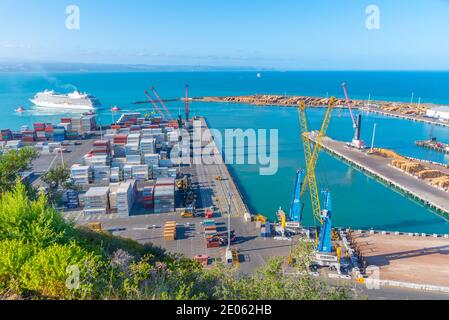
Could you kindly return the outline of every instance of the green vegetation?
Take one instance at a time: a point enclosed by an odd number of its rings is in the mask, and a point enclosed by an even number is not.
[[[238,276],[236,271],[219,265],[207,270],[192,260],[182,257],[165,253],[162,249],[115,237],[107,233],[99,233],[83,228],[78,228],[63,219],[60,213],[48,204],[47,198],[43,196],[35,200],[28,198],[26,188],[18,182],[13,191],[4,192],[0,200],[0,297],[22,299],[221,299],[350,299],[348,291],[344,288],[330,287],[308,276],[287,276],[282,272],[283,260],[275,257],[265,266],[250,276]],[[298,271],[305,270],[307,261],[300,259],[309,255],[307,246],[300,245],[294,252],[299,267]]]
[[[48,185],[48,196],[49,202],[53,204],[57,204],[61,201],[62,197],[62,193],[60,187],[65,190],[72,189],[76,186],[71,182],[70,177],[70,171],[68,167],[64,165],[58,163],[55,167],[47,171],[42,177],[42,181]]]
[[[20,173],[29,169],[31,163],[38,155],[37,151],[34,148],[26,147],[19,150],[13,150],[0,154],[0,194],[6,191],[11,190],[11,187],[15,184],[16,180],[20,177]]]

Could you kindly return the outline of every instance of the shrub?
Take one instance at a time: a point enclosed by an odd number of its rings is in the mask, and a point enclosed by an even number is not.
[[[0,240],[9,239],[14,239],[36,244],[39,248],[62,240],[67,235],[67,231],[71,231],[71,226],[65,222],[60,213],[48,206],[46,198],[43,195],[36,200],[30,200],[27,195],[26,189],[24,185],[18,182],[13,191],[3,193],[0,202]]]
[[[35,251],[34,247],[19,240],[4,240],[0,242],[0,289],[10,291],[8,292],[19,294],[21,286],[20,281],[20,277],[23,265],[33,256]]]
[[[102,261],[96,256],[80,247],[74,243],[67,245],[54,244],[46,248],[42,249],[34,256],[26,262],[22,269],[21,282],[25,289],[38,296],[46,298],[71,299],[86,299],[94,297],[96,286],[99,282],[102,265]]]

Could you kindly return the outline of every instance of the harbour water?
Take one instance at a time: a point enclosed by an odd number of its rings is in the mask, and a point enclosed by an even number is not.
[[[76,73],[54,74],[0,74],[0,127],[16,129],[25,124],[30,125],[34,122],[57,122],[62,115],[51,113],[44,114],[35,112],[27,100],[37,92],[46,89],[67,92],[77,89],[94,94],[107,106],[120,105],[122,112],[131,111],[149,112],[151,105],[133,105],[133,101],[145,100],[143,90],[154,84],[163,98],[182,97],[185,83],[189,83],[192,96],[236,95],[262,93],[270,94],[315,95],[319,96],[332,95],[342,96],[341,83],[347,81],[352,98],[367,98],[370,93],[373,99],[410,101],[411,91],[424,102],[449,104],[449,73],[401,72],[277,72],[263,73],[259,79],[254,72],[205,73]],[[231,170],[236,178],[242,193],[251,209],[273,218],[278,207],[288,208],[293,190],[296,168],[304,167],[302,146],[300,142],[298,117],[295,109],[286,107],[262,107],[233,104],[191,103],[191,115],[204,115],[212,128],[223,130],[227,128],[279,129],[279,170],[274,176],[259,176],[259,166],[249,165],[232,165]],[[332,190],[334,221],[335,226],[410,232],[449,233],[449,223],[443,218],[384,186],[372,179],[323,153],[319,161],[317,169],[320,186]],[[367,143],[371,142],[373,126],[377,124],[376,146],[389,148],[409,156],[445,163],[449,162],[449,155],[416,147],[413,141],[427,139],[431,133],[443,142],[449,143],[449,132],[447,128],[409,121],[372,114],[364,114],[362,137]],[[328,134],[336,140],[350,140],[352,136],[352,126],[347,111],[335,110]],[[323,110],[309,110],[310,128],[318,128],[324,114]],[[107,108],[99,114],[99,123],[108,123],[118,118]],[[167,104],[172,114],[177,115],[179,109],[183,110],[183,102],[173,102]],[[306,223],[311,223],[310,208],[307,201],[304,216]],[[18,115],[13,110],[22,104],[28,111]]]

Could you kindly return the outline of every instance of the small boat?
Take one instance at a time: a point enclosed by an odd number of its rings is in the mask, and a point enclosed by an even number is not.
[[[22,113],[26,111],[23,107],[19,106],[21,107],[18,107],[15,111],[19,113]]]
[[[117,112],[121,110],[120,107],[116,106],[115,106],[111,108],[111,111],[116,112]]]
[[[87,115],[87,116],[91,115],[95,115],[95,112],[93,111],[89,111],[85,113],[83,113],[83,115]]]

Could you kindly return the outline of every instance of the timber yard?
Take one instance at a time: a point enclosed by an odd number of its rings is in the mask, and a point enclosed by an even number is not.
[[[161,247],[172,253],[177,253],[195,259],[206,268],[217,262],[233,265],[243,274],[248,274],[266,263],[271,256],[285,257],[285,273],[295,273],[292,247],[301,240],[315,244],[314,263],[310,270],[311,275],[357,284],[372,283],[388,288],[393,287],[449,294],[447,278],[449,235],[342,229],[332,225],[331,190],[324,192],[324,202],[316,185],[315,168],[321,150],[383,184],[428,207],[443,217],[449,217],[449,169],[447,165],[431,163],[402,156],[390,150],[366,146],[360,139],[362,116],[354,113],[359,109],[445,126],[449,123],[429,116],[428,111],[432,106],[400,106],[389,104],[373,107],[372,102],[365,103],[350,100],[344,84],[345,99],[287,99],[280,97],[187,98],[177,99],[162,100],[155,91],[155,100],[146,92],[148,100],[135,104],[151,103],[154,108],[153,114],[123,113],[117,122],[99,126],[91,114],[62,118],[59,124],[37,123],[31,128],[24,126],[20,132],[1,130],[4,149],[16,149],[26,146],[34,146],[41,154],[33,163],[32,172],[24,173],[24,178],[38,188],[46,188],[40,176],[60,162],[70,168],[71,178],[76,187],[64,192],[63,216],[81,226]],[[276,221],[270,221],[262,215],[251,212],[210,133],[207,119],[201,116],[189,117],[189,101],[228,102],[251,103],[261,105],[290,105],[298,108],[307,168],[298,169],[291,207],[288,213],[279,210]],[[355,132],[351,142],[336,141],[326,136],[333,109],[337,107],[349,108]],[[308,131],[306,110],[311,107],[323,107],[326,112],[320,131]],[[304,201],[309,201],[318,226],[302,226],[302,206]],[[174,119],[163,102],[185,100],[185,115]],[[448,153],[449,147],[432,137],[427,141],[415,141],[416,145]],[[185,157],[185,150],[179,147],[183,140],[188,140],[188,162],[179,164],[170,156],[175,153]],[[207,154],[215,160],[209,164],[200,160],[207,147]],[[195,142],[194,130],[200,130],[204,139]],[[182,136],[182,129],[188,136]],[[305,194],[310,192],[310,200]]]

